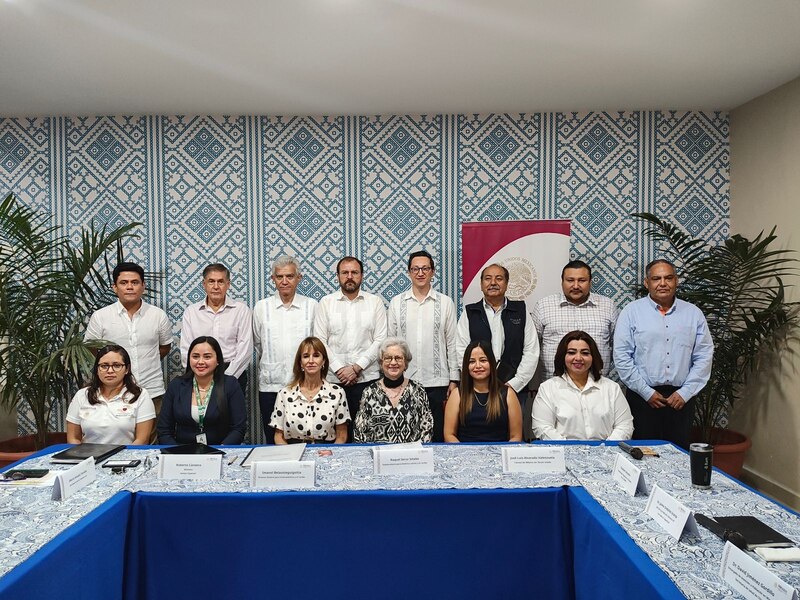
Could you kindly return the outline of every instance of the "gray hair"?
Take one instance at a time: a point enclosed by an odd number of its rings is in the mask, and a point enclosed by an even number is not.
[[[393,337],[386,338],[381,344],[379,351],[379,356],[382,360],[384,354],[390,347],[395,346],[400,347],[404,355],[406,364],[410,363],[412,359],[412,355],[409,347],[406,341],[401,338]]]
[[[299,277],[301,274],[301,268],[299,260],[292,256],[286,255],[282,255],[275,260],[273,264],[272,271],[272,275],[275,275],[278,269],[287,267],[294,266],[297,274]]]

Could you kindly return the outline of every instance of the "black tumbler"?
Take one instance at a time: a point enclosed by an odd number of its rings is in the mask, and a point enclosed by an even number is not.
[[[713,452],[713,446],[705,443],[692,443],[689,448],[690,454],[690,465],[692,486],[696,488],[707,489],[711,487],[712,462]]]

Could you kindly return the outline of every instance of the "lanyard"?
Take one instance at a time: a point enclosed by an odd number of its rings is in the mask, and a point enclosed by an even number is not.
[[[213,379],[204,399],[202,396],[197,382],[193,377],[193,387],[197,405],[198,413],[198,417],[200,432],[202,433],[204,429],[204,419],[208,404],[209,398],[210,398],[214,388],[214,384]]]

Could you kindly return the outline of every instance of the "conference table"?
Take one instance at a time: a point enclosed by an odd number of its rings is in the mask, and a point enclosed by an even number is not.
[[[61,502],[49,501],[49,489],[0,490],[30,507],[9,515],[0,510],[0,598],[237,598],[323,595],[328,598],[516,598],[738,598],[717,575],[723,543],[706,531],[674,540],[644,513],[646,495],[627,496],[609,475],[619,450],[612,444],[565,443],[566,473],[503,473],[500,458],[502,445],[433,445],[436,474],[406,475],[374,475],[369,446],[331,446],[332,454],[307,446],[303,459],[317,462],[315,489],[277,492],[249,488],[249,471],[239,465],[250,448],[228,447],[221,480],[163,480],[144,464],[119,476],[98,468],[98,481]],[[709,514],[756,514],[795,540],[800,540],[799,516],[715,471],[712,490],[693,490],[688,483],[688,458],[681,450],[661,442],[642,442],[657,449],[661,457],[646,457],[641,466],[649,485],[656,483],[697,512]],[[36,551],[12,553],[20,531],[35,526],[53,535]],[[785,582],[800,588],[800,568],[786,562],[771,565]],[[71,524],[49,524],[54,506],[64,513],[79,509],[87,511]],[[121,457],[156,456],[158,448],[126,449]],[[47,456],[41,452],[25,465],[47,465]]]

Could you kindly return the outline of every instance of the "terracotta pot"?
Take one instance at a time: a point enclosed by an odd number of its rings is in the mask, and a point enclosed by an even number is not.
[[[746,452],[752,445],[750,438],[743,434],[729,429],[713,428],[712,437],[714,449],[713,458],[713,465],[733,477],[740,478],[742,472]],[[693,441],[700,441],[698,435],[699,431],[695,429],[693,433]]]
[[[30,434],[9,439],[4,441],[0,441],[0,468],[7,466],[17,461],[25,459],[35,452],[35,434]],[[47,446],[66,443],[66,432],[55,432],[47,434]]]

